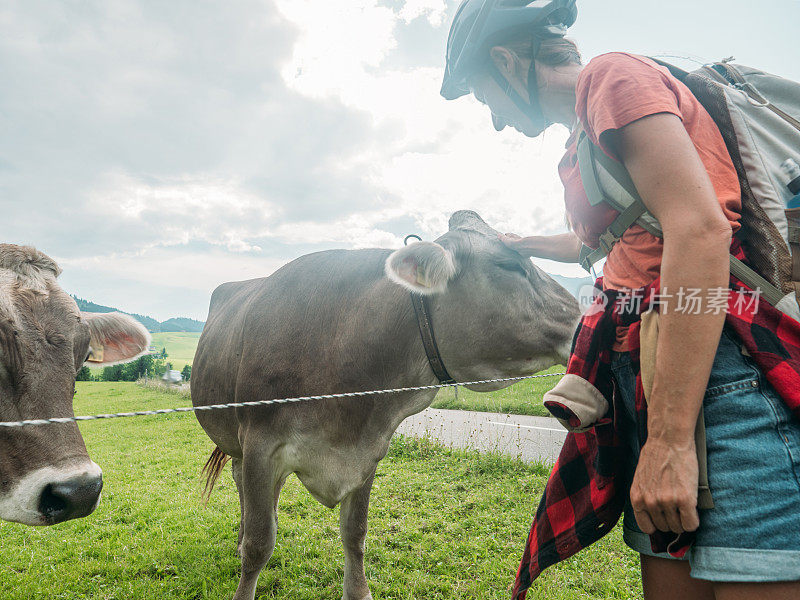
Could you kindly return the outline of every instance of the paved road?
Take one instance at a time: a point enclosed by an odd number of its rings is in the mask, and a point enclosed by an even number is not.
[[[447,446],[474,449],[481,451],[496,451],[509,455],[518,457],[528,462],[541,462],[554,463],[567,433],[557,420],[551,418],[456,410],[446,410],[429,408],[408,418],[398,428],[397,433],[420,437],[427,436]]]

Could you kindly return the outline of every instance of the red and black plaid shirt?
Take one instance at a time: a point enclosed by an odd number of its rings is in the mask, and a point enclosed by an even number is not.
[[[615,526],[622,512],[630,486],[629,454],[621,442],[615,418],[584,433],[569,433],[547,483],[531,528],[513,590],[512,600],[524,600],[527,590],[542,570],[567,558],[601,538]],[[726,324],[740,339],[744,347],[796,417],[800,420],[800,323],[777,310],[732,275],[728,294]],[[612,347],[618,325],[628,327],[628,342],[632,366],[636,374],[636,407],[640,442],[646,440],[646,408],[639,370],[639,337],[640,315],[651,307],[651,301],[657,297],[660,283],[659,279],[630,294],[642,299],[641,304],[619,301],[620,291],[605,290],[605,308],[582,318],[574,337],[572,351],[567,371],[588,380],[605,396],[613,412],[613,381],[610,368]],[[650,538],[654,551],[666,552],[682,557],[695,539],[692,533],[677,535],[660,532]],[[735,239],[730,251],[738,258],[745,259],[739,244]],[[594,284],[602,291],[602,276]]]

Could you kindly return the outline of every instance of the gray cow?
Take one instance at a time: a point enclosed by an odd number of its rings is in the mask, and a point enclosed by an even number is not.
[[[60,269],[52,259],[30,247],[0,244],[0,422],[71,416],[76,373],[88,358],[96,364],[111,364],[132,359],[149,349],[150,337],[145,328],[132,318],[118,313],[81,313],[73,299],[62,290],[57,281]],[[102,485],[102,471],[90,459],[76,423],[0,429],[0,519],[31,525],[49,525],[90,514],[98,504]]]
[[[434,242],[416,242],[395,252],[381,249],[327,251],[300,257],[266,278],[222,284],[212,295],[209,314],[195,357],[191,382],[194,406],[297,396],[437,384],[423,346],[409,291],[427,295],[441,357],[451,376],[461,382],[530,374],[566,360],[580,307],[570,294],[530,262],[502,245],[495,232],[473,211],[459,211],[451,217],[449,231]],[[207,465],[211,485],[230,456],[242,512],[238,546],[243,572],[234,600],[253,600],[258,576],[273,552],[276,536],[276,509],[281,488],[288,474],[295,473],[312,495],[328,508],[340,503],[340,530],[345,551],[344,600],[370,600],[363,562],[369,496],[377,464],[385,455],[397,426],[407,417],[431,405],[436,390],[197,413],[197,419],[217,446]],[[505,383],[481,387],[481,391],[506,387]]]

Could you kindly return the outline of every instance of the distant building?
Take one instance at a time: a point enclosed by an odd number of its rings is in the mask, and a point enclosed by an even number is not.
[[[183,378],[180,371],[176,370],[167,370],[162,377],[162,380],[169,384],[176,383],[181,383],[183,380]]]

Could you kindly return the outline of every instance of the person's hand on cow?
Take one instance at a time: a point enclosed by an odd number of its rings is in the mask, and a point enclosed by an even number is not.
[[[513,250],[524,256],[532,256],[530,253],[530,245],[529,243],[534,237],[526,238],[514,233],[506,233],[504,234],[498,234],[498,238],[507,246]]]
[[[560,262],[578,263],[582,243],[572,231],[567,233],[545,236],[535,236],[523,237],[514,233],[499,234],[498,238],[507,246],[524,257],[533,257],[544,258]]]

